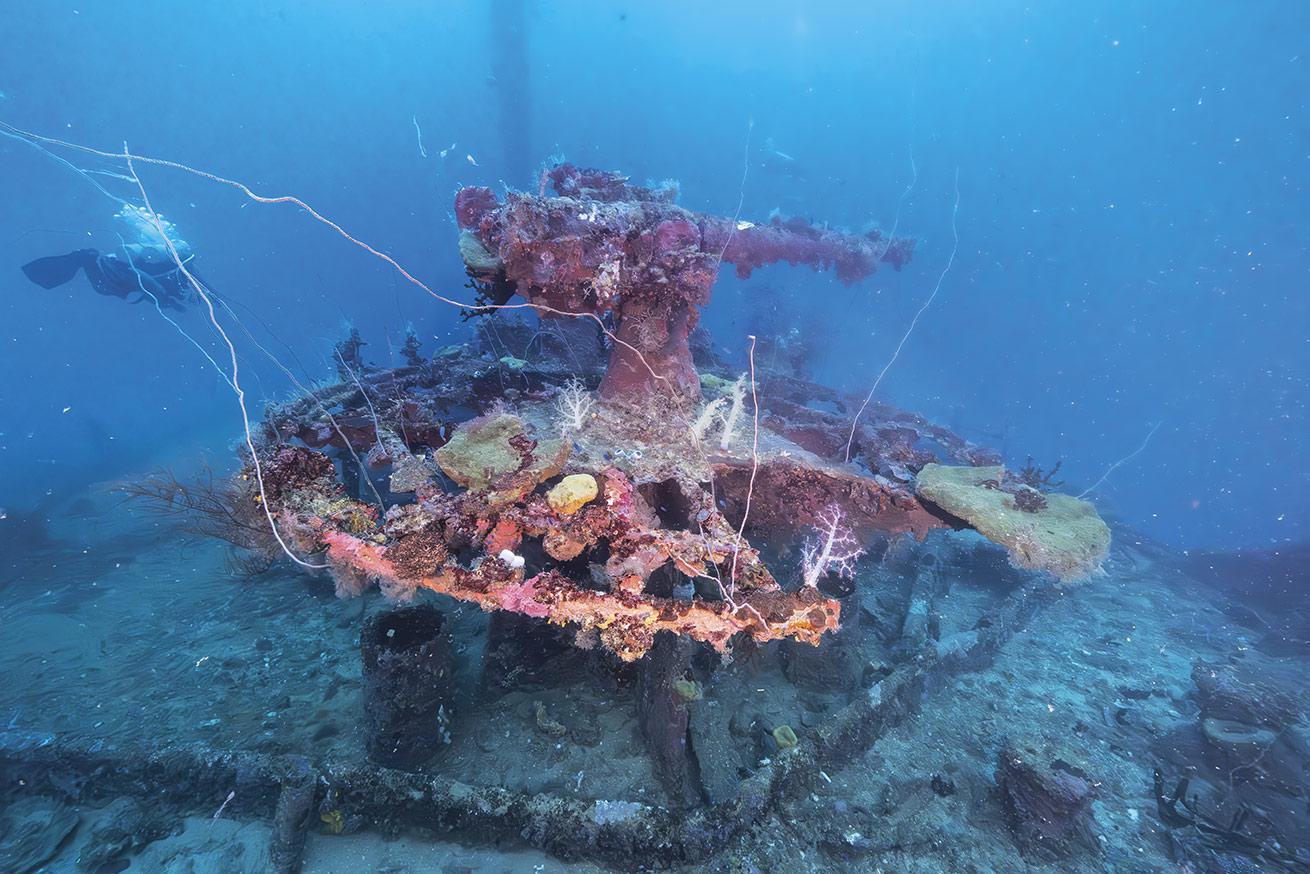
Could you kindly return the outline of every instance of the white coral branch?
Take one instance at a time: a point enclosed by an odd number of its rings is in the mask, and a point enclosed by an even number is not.
[[[722,409],[727,403],[726,399],[720,397],[706,404],[690,428],[691,434],[695,443],[699,446],[704,440],[708,432],[722,417]]]
[[[814,532],[815,536],[807,539],[802,548],[803,585],[815,588],[821,579],[830,574],[853,579],[856,561],[863,553],[852,531],[843,525],[839,509],[834,504],[818,515],[818,523]]]
[[[594,401],[582,382],[575,377],[570,379],[560,391],[555,400],[555,407],[560,416],[562,431],[579,430],[583,427],[594,405]]]
[[[726,452],[731,442],[742,410],[746,387],[746,375],[744,372],[733,384],[731,392],[731,405],[724,421],[724,426],[720,442],[720,449]]]

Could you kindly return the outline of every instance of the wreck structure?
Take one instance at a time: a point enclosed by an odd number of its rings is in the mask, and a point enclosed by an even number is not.
[[[543,173],[537,196],[511,193],[503,205],[489,188],[465,188],[456,197],[456,216],[462,230],[461,251],[472,275],[502,293],[518,294],[543,312],[591,313],[612,317],[617,326],[609,365],[599,391],[610,399],[659,390],[690,401],[701,397],[700,385],[688,342],[701,308],[707,304],[721,263],[734,264],[738,278],[747,278],[757,268],[781,261],[835,271],[839,280],[850,284],[870,275],[884,262],[899,270],[911,257],[915,243],[909,238],[886,239],[876,230],[860,236],[816,228],[799,219],[776,219],[763,224],[692,213],[673,203],[678,188],[670,182],[659,188],[635,187],[619,174],[560,165]]]
[[[619,174],[562,164],[543,172],[538,193],[510,193],[502,204],[488,188],[463,188],[456,197],[461,253],[480,298],[473,314],[525,307],[541,315],[544,334],[556,320],[580,320],[556,355],[494,358],[462,346],[394,370],[355,369],[337,388],[268,410],[258,469],[246,471],[285,537],[304,556],[321,556],[342,594],[355,594],[375,580],[389,597],[404,600],[424,588],[494,611],[506,611],[570,627],[582,647],[601,645],[629,662],[645,655],[661,630],[724,650],[739,633],[760,643],[787,638],[815,644],[840,624],[841,604],[827,589],[871,537],[970,524],[916,497],[913,476],[928,463],[996,464],[993,455],[918,416],[877,404],[855,431],[855,465],[838,463],[855,407],[854,399],[794,376],[734,374],[711,356],[697,366],[691,344],[699,309],[707,303],[721,262],[734,265],[739,277],[779,260],[834,271],[843,282],[855,282],[887,263],[898,270],[911,260],[913,240],[843,233],[777,217],[763,224],[692,213],[674,204],[674,188],[635,187]],[[770,566],[750,538],[769,539],[782,563]],[[389,469],[385,495],[358,485]],[[596,349],[609,348],[603,375]],[[583,365],[578,347],[593,353]]]
[[[1013,565],[1073,582],[1096,570],[1109,550],[1109,531],[1089,503],[1053,492],[1052,471],[1008,471],[995,454],[915,414],[865,400],[816,383],[798,367],[756,366],[756,341],[785,345],[786,338],[751,337],[746,369],[719,359],[696,324],[724,263],[742,277],[778,261],[829,271],[848,284],[911,263],[913,240],[842,232],[779,216],[756,223],[695,213],[677,206],[673,186],[638,187],[619,174],[561,165],[545,170],[535,193],[463,189],[456,198],[460,252],[476,295],[473,339],[426,354],[414,332],[402,343],[400,367],[372,367],[356,330],[335,347],[338,382],[266,408],[240,472],[225,488],[151,478],[125,488],[258,559],[277,560],[286,548],[303,565],[329,575],[343,598],[376,586],[395,603],[431,591],[492,613],[489,623],[424,603],[376,613],[360,631],[366,762],[178,745],[155,751],[0,731],[0,768],[14,784],[52,792],[70,784],[104,792],[188,804],[273,817],[270,857],[277,871],[296,871],[309,826],[338,835],[365,822],[538,846],[564,859],[594,858],[624,867],[702,862],[917,711],[954,676],[986,665],[1056,589],[1050,580],[1023,573],[970,628],[942,622],[953,540],[889,561],[905,584],[903,604],[875,607],[860,559],[894,537],[967,526],[1007,549]],[[550,792],[462,783],[427,765],[457,735],[498,713],[493,699],[506,689],[560,685],[564,665],[633,706],[644,754],[664,794],[592,799]],[[1017,836],[1077,845],[1089,830],[1090,785],[1033,767],[1017,745],[999,760]],[[600,745],[599,724],[566,726],[536,699],[525,713],[547,748]],[[759,709],[753,675],[766,660],[779,672],[773,689],[822,697],[796,721]],[[463,635],[484,636],[478,701],[461,692],[454,625]]]

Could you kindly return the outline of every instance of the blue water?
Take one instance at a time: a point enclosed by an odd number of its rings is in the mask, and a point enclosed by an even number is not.
[[[539,168],[559,160],[628,173],[636,183],[676,179],[685,208],[763,224],[774,211],[857,232],[878,226],[918,240],[912,262],[849,286],[804,266],[772,265],[741,281],[725,265],[702,320],[733,373],[747,369],[750,335],[795,331],[810,346],[813,380],[862,396],[877,383],[875,399],[922,415],[1002,454],[1009,467],[1059,464],[1065,492],[1088,493],[1122,544],[1158,543],[1172,556],[1253,550],[1304,555],[1310,535],[1310,55],[1310,6],[1303,2],[909,2],[448,0],[436,3],[54,2],[0,9],[0,122],[26,133],[0,136],[0,592],[40,564],[43,583],[90,559],[110,617],[151,637],[113,571],[149,554],[141,583],[152,604],[166,603],[173,580],[189,579],[219,638],[254,665],[271,630],[234,612],[215,552],[161,558],[172,534],[134,531],[120,539],[84,522],[86,496],[159,467],[232,469],[243,433],[228,349],[196,302],[180,313],[94,294],[83,278],[49,291],[28,282],[19,267],[42,256],[121,246],[120,207],[143,199],[118,153],[128,150],[241,182],[260,196],[295,196],[341,227],[341,234],[290,203],[259,204],[231,185],[155,163],[134,165],[151,203],[195,249],[195,268],[250,332],[228,318],[249,416],[294,393],[282,365],[304,383],[337,381],[332,345],[357,327],[370,364],[394,367],[411,326],[428,354],[471,337],[473,326],[355,241],[375,247],[439,295],[471,301],[452,204],[463,186],[536,191]],[[1207,594],[1173,600],[1168,571],[1116,552],[1113,584],[1049,620],[1038,657],[1012,657],[1000,686],[1033,694],[995,719],[1047,718],[1051,735],[1083,736],[1071,726],[1115,719],[1125,689],[1186,712],[1191,659],[1241,658],[1258,632]],[[1212,582],[1241,602],[1255,577],[1262,610],[1279,613],[1282,593],[1305,591],[1305,569],[1265,555],[1273,569],[1205,562]],[[1066,719],[1043,684],[1066,671],[1057,660],[1081,652],[1110,698]],[[285,574],[280,582],[321,627],[325,651],[353,654],[357,630]],[[159,612],[190,635],[166,689],[193,682],[211,630]],[[1304,653],[1305,633],[1266,622],[1270,661]],[[262,697],[224,743],[241,746],[269,734]],[[64,695],[99,682],[81,669],[91,643],[65,661]],[[0,725],[42,728],[16,694]],[[1123,798],[1143,792],[1150,774],[1122,771]],[[597,793],[630,789],[613,773],[587,777]],[[48,608],[60,617],[93,602],[81,592]],[[284,590],[268,590],[262,616],[277,616]],[[1153,748],[1112,737],[1142,763]],[[0,660],[25,654],[0,631]],[[119,670],[115,696],[142,682]],[[1278,662],[1303,693],[1297,662]],[[151,650],[143,643],[134,668],[146,673]],[[53,557],[70,530],[75,554]],[[1139,594],[1133,573],[1160,584]]]
[[[891,225],[907,185],[899,228],[923,240],[912,267],[849,288],[803,269],[774,268],[741,285],[725,278],[706,319],[720,344],[741,359],[751,314],[775,301],[782,317],[823,338],[819,376],[858,391],[881,369],[949,255],[953,173],[960,169],[959,258],[879,392],[884,399],[933,416],[1022,462],[1028,453],[1086,486],[1163,422],[1147,449],[1100,489],[1117,514],[1151,535],[1185,547],[1280,544],[1303,538],[1310,520],[1307,398],[1306,197],[1304,6],[1158,3],[1034,8],[1026,4],[779,4],[570,4],[567,10],[529,4],[524,16],[527,79],[502,79],[509,4],[343,6],[235,4],[220,11],[145,2],[128,7],[55,3],[10,10],[0,71],[0,117],[18,127],[117,152],[123,145],[245,181],[263,194],[295,193],[441,290],[462,288],[450,203],[458,185],[528,186],[535,165],[553,154],[647,178],[678,178],[687,207],[762,219],[774,208],[843,226]],[[131,309],[71,286],[48,294],[24,282],[18,263],[89,243],[109,247],[113,207],[77,176],[20,143],[4,141],[0,174],[9,208],[0,217],[0,261],[12,266],[1,298],[2,506],[25,508],[91,480],[110,479],[179,443],[222,451],[237,418],[225,386],[147,305]],[[210,283],[259,317],[316,374],[343,320],[359,326],[379,362],[409,322],[440,338],[461,330],[457,318],[377,262],[288,207],[251,206],[238,193],[168,170],[142,171],[156,206],[194,242]],[[278,398],[285,382],[266,362],[251,360],[255,394]],[[769,143],[795,160],[800,177],[768,165]],[[507,147],[501,133],[522,129],[530,146]],[[521,119],[505,122],[501,102],[521,107]]]

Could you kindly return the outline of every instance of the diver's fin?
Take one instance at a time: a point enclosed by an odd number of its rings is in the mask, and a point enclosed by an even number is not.
[[[204,293],[216,301],[222,302],[223,298],[214,291],[207,281],[202,278],[195,269],[188,266],[188,272],[191,278],[203,289]],[[180,295],[194,295],[194,290],[189,279],[182,278],[179,284],[181,286]]]
[[[31,281],[46,289],[53,289],[70,281],[95,255],[95,250],[79,250],[68,254],[41,258],[22,266],[22,270]]]

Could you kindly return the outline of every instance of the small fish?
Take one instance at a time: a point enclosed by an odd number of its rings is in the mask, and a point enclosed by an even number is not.
[[[479,166],[478,163],[471,154],[466,154],[466,158],[469,163],[474,166]]]
[[[457,144],[456,142],[452,142],[452,144],[439,152],[440,157],[444,159],[450,151],[451,152],[455,148]]]

